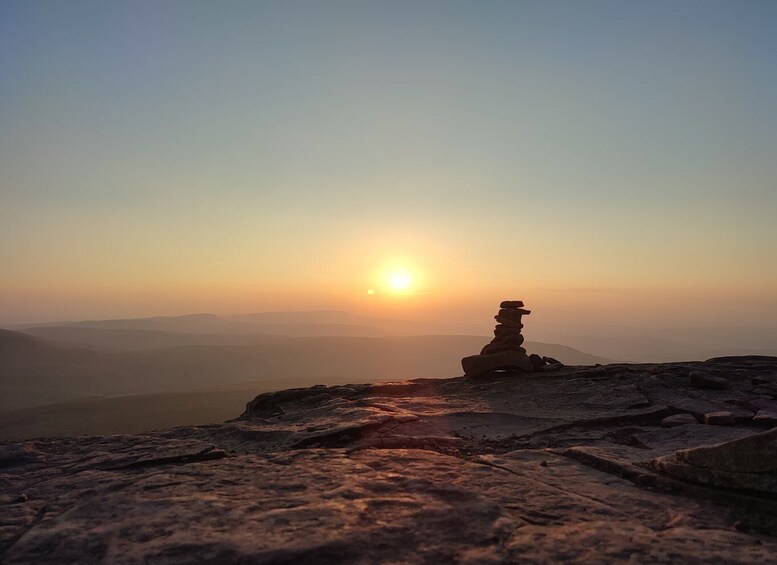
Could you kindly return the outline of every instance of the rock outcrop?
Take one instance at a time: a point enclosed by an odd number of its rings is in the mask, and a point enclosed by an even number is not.
[[[653,463],[656,468],[679,478],[722,487],[764,492],[777,496],[777,428],[769,431],[710,446],[703,446],[680,450],[671,455],[656,459]]]
[[[567,367],[528,375],[512,366],[473,377],[296,389],[259,395],[239,418],[223,424],[177,428],[138,435],[42,439],[0,444],[0,560],[4,563],[316,563],[636,563],[767,563],[777,555],[777,492],[775,488],[777,429],[756,414],[773,409],[777,398],[777,358],[734,357],[691,363]],[[697,387],[688,376],[695,371],[727,381],[727,387]],[[729,425],[705,425],[705,414],[730,412]]]

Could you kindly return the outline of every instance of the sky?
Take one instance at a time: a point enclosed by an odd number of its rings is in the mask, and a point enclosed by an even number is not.
[[[488,1],[132,2],[4,0],[0,5],[0,324],[71,319],[333,308],[388,317],[469,320],[492,315],[502,298],[522,299],[545,321],[625,324],[777,325],[777,3],[770,1]],[[396,289],[397,276],[410,283]]]

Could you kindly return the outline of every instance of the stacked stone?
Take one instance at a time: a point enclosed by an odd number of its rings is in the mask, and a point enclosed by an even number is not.
[[[500,305],[500,309],[494,318],[498,322],[494,329],[494,339],[482,349],[481,355],[499,353],[509,350],[514,350],[523,353],[527,352],[522,346],[525,337],[520,333],[523,327],[522,316],[530,314],[530,311],[523,309],[524,303],[521,301],[503,301]]]
[[[495,318],[497,322],[494,331],[495,338],[481,350],[481,354],[462,358],[462,364],[465,374],[474,375],[498,369],[519,369],[525,371],[534,371],[534,365],[523,347],[524,337],[520,332],[523,327],[522,316],[531,314],[529,310],[522,309],[524,305],[522,301],[513,300],[502,302]]]

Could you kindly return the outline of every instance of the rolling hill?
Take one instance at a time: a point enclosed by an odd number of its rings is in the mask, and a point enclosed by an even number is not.
[[[477,336],[336,337],[274,338],[256,338],[250,343],[219,343],[225,336],[213,336],[214,343],[199,337],[200,343],[150,349],[120,350],[95,349],[78,346],[67,347],[61,342],[55,343],[21,333],[4,330],[0,336],[0,410],[37,406],[96,396],[114,396],[222,388],[251,381],[262,382],[277,380],[307,385],[327,383],[431,377],[435,378],[461,374],[460,358],[480,350],[487,338]],[[559,345],[527,342],[526,347],[531,351],[558,358],[568,364],[606,363],[606,359],[596,357]],[[95,339],[105,344],[108,338]]]
[[[483,325],[389,319],[356,315],[346,311],[328,310],[267,312],[226,316],[217,316],[209,313],[130,319],[90,320],[55,323],[16,325],[7,329],[28,332],[44,332],[48,329],[57,328],[104,330],[134,330],[199,334],[248,334],[281,335],[298,337],[333,336],[431,335],[468,335],[480,333]],[[44,338],[52,335],[40,333]]]

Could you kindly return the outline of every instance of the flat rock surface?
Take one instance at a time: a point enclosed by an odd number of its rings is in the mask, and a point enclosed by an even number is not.
[[[0,558],[3,563],[407,563],[688,562],[765,563],[777,556],[777,496],[774,492],[774,433],[752,417],[761,410],[771,410],[777,395],[777,357],[733,357],[693,363],[568,367],[544,373],[497,372],[476,377],[298,389],[266,394],[253,399],[242,416],[221,425],[183,427],[138,435],[79,438],[46,438],[0,445]],[[735,421],[729,426],[691,424],[667,428],[660,425],[669,415],[690,414],[703,423],[704,413],[730,411]],[[727,380],[727,389],[699,388],[689,383],[691,370]]]

